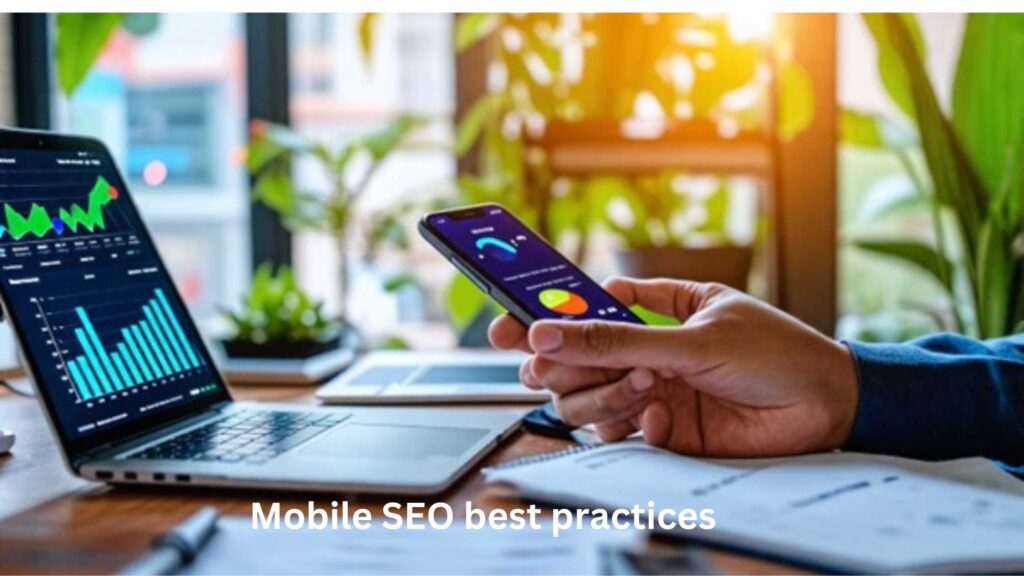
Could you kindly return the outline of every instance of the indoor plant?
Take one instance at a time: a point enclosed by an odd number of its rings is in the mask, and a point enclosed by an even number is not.
[[[322,302],[315,301],[297,285],[293,272],[288,266],[280,266],[275,273],[269,264],[261,264],[254,274],[249,291],[243,298],[239,309],[222,311],[223,316],[230,326],[230,335],[221,341],[226,354],[231,357],[292,358],[307,358],[339,347],[344,325],[339,321],[325,315]]]
[[[689,178],[674,171],[645,177],[636,178],[628,185],[621,185],[608,206],[607,225],[621,237],[625,246],[616,252],[618,268],[624,275],[642,278],[667,277],[725,284],[746,291],[753,258],[753,247],[748,243],[737,241],[730,233],[728,222],[732,196],[726,179],[719,177]]]
[[[952,316],[957,329],[981,337],[994,337],[1024,331],[1024,76],[1017,70],[1024,57],[1024,15],[970,14],[967,18],[952,91],[950,112],[943,111],[925,66],[925,44],[914,15],[864,15],[878,49],[879,72],[886,91],[907,120],[916,128],[917,139],[899,136],[904,121],[849,111],[844,115],[844,136],[847,141],[864,146],[887,147],[906,159],[906,149],[920,145],[927,173],[919,174],[912,162],[903,163],[916,187],[918,196],[930,209],[935,239],[930,243],[904,238],[853,238],[855,246],[911,263],[930,274],[950,295]],[[889,206],[896,209],[907,200],[895,196]]]
[[[347,294],[349,279],[347,255],[351,246],[355,209],[379,168],[393,152],[403,145],[424,120],[417,116],[399,115],[376,130],[336,148],[307,138],[284,126],[256,120],[251,125],[247,163],[254,180],[254,193],[256,198],[280,214],[285,225],[292,230],[309,230],[327,233],[335,240],[339,255],[339,315],[347,319]],[[314,191],[297,189],[292,173],[292,161],[299,157],[312,158],[326,175],[328,190]],[[382,231],[372,227],[368,232],[367,246],[375,246]],[[381,220],[383,226],[391,226],[391,221]]]

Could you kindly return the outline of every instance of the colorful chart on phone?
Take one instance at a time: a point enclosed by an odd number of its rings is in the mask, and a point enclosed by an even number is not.
[[[587,302],[579,295],[566,290],[556,289],[545,289],[539,293],[539,299],[542,305],[551,310],[560,314],[569,315],[580,315],[586,313],[589,307]]]
[[[494,258],[502,262],[511,262],[515,260],[517,255],[517,251],[516,247],[509,243],[499,239],[489,236],[477,238],[475,243],[476,247],[482,255]]]

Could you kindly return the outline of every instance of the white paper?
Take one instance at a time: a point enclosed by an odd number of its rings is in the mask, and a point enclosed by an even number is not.
[[[654,501],[656,508],[714,508],[717,526],[709,531],[692,530],[692,537],[749,547],[768,553],[799,558],[818,565],[881,571],[919,568],[1024,567],[1024,484],[982,459],[929,463],[890,457],[847,453],[830,453],[782,459],[754,460],[714,460],[687,458],[636,443],[620,443],[528,466],[484,470],[489,480],[511,482],[525,493],[556,502],[589,504],[625,508]]]
[[[366,530],[253,530],[248,517],[225,517],[220,520],[218,530],[193,563],[185,569],[186,574],[487,574],[599,574],[601,547],[629,545],[635,541],[637,534],[588,530],[570,530],[553,539],[547,522],[539,530],[468,530],[461,519],[456,519],[449,528],[442,530],[387,530],[379,523]]]

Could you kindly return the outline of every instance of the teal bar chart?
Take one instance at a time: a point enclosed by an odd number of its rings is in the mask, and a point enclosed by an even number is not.
[[[200,358],[189,341],[165,294],[158,288],[153,291],[152,296],[133,316],[140,318],[137,322],[122,327],[114,331],[116,340],[103,342],[87,311],[81,307],[74,308],[78,325],[72,330],[82,350],[82,355],[66,359],[67,372],[81,400],[89,400],[129,389],[143,384],[189,371],[202,365]]]

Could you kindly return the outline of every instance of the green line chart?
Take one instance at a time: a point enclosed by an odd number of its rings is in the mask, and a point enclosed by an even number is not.
[[[79,233],[86,231],[93,233],[108,229],[104,213],[105,207],[119,197],[119,191],[100,176],[96,180],[86,198],[85,207],[74,202],[68,206],[48,209],[41,204],[33,202],[27,211],[27,215],[19,211],[10,203],[3,203],[3,223],[0,223],[0,240],[9,239],[20,241],[29,235],[36,238],[61,237],[68,233]],[[55,211],[56,215],[52,214],[51,210]]]

